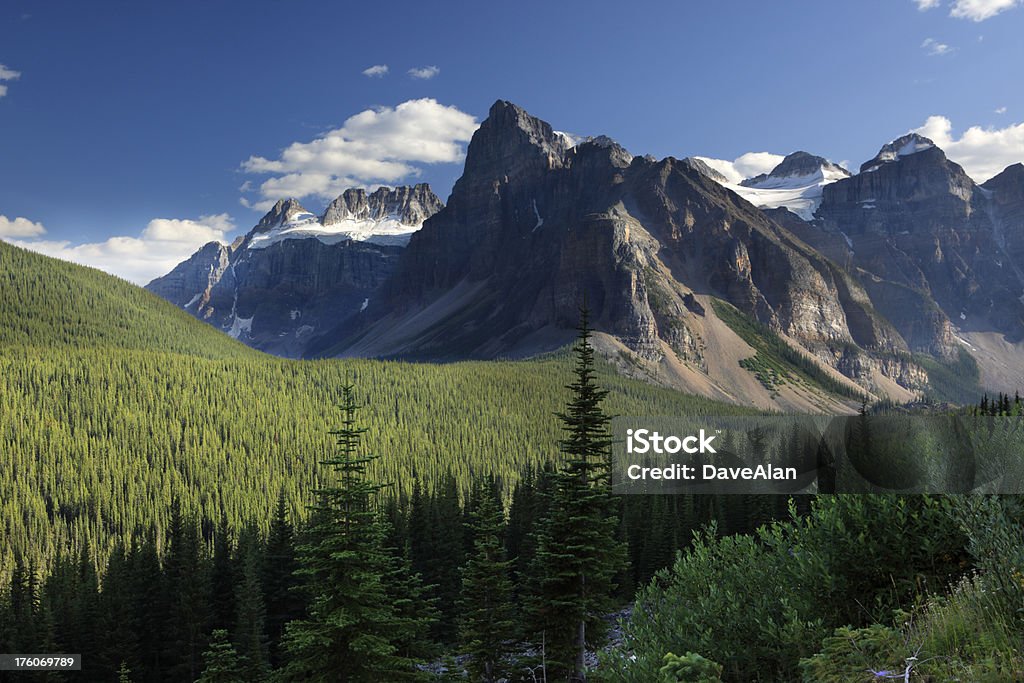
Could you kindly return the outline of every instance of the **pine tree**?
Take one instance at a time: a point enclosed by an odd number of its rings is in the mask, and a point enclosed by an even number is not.
[[[196,683],[246,683],[250,680],[244,675],[240,659],[229,639],[227,631],[223,629],[217,629],[212,632],[208,649],[203,654],[204,670]]]
[[[431,572],[428,576],[429,583],[436,585],[435,594],[441,617],[435,627],[435,634],[441,642],[449,643],[454,641],[456,636],[456,605],[460,591],[460,568],[464,562],[463,515],[459,502],[458,485],[451,473],[446,473],[439,485],[432,502],[431,548],[432,554]]]
[[[173,680],[195,680],[200,673],[209,617],[209,575],[201,561],[198,529],[193,518],[183,513],[179,501],[175,500],[172,504],[172,515],[169,533],[169,547],[165,565],[167,581],[167,591],[170,601],[168,628],[168,638],[164,645],[169,674]]]
[[[301,596],[297,591],[294,528],[288,517],[283,489],[279,494],[267,539],[262,578],[266,607],[266,630],[269,642],[269,654],[271,666],[276,668],[281,665],[281,643],[286,623],[304,617],[304,608]]]
[[[401,548],[391,545],[389,540],[385,545],[390,567],[385,582],[389,599],[395,613],[395,624],[400,627],[401,635],[395,642],[399,654],[411,659],[430,659],[436,656],[438,647],[432,636],[433,627],[440,618],[440,613],[436,606],[437,599],[432,595],[434,587],[425,585],[421,575],[413,570],[409,556],[408,544]],[[389,539],[396,536],[385,518],[385,538]]]
[[[469,668],[472,679],[492,683],[499,678],[500,668],[515,639],[516,631],[512,586],[509,576],[511,561],[506,559],[503,542],[505,520],[500,500],[496,498],[494,479],[489,477],[477,499],[477,508],[472,514],[470,523],[474,543],[462,573],[462,591],[459,603],[459,632],[460,650],[472,657]]]
[[[389,572],[389,559],[383,547],[383,531],[371,504],[382,487],[367,478],[366,469],[377,457],[361,452],[360,439],[365,430],[356,425],[357,407],[353,385],[347,383],[342,390],[342,427],[332,433],[338,437],[338,453],[322,463],[333,470],[337,478],[336,484],[315,491],[319,504],[313,509],[309,538],[299,549],[299,574],[311,599],[308,617],[288,624],[284,640],[289,659],[282,676],[287,680],[322,681],[387,681],[417,677],[413,660],[400,654],[396,644],[406,636],[405,624],[397,618],[383,579]]]
[[[231,560],[231,536],[226,517],[223,513],[214,535],[214,543],[211,576],[210,581],[210,597],[211,615],[210,628],[214,630],[221,629],[229,630],[234,626],[235,608],[235,593],[233,588],[236,583],[236,579]]]
[[[123,544],[117,543],[111,553],[103,579],[103,589],[100,595],[100,614],[98,629],[100,646],[95,658],[99,661],[99,669],[108,677],[119,674],[122,666],[127,670],[131,661],[132,666],[138,659],[138,627],[133,602],[134,598],[131,572],[126,550]]]
[[[259,575],[260,558],[257,553],[256,542],[250,532],[240,539],[238,552],[240,569],[237,573],[239,580],[234,588],[236,613],[234,620],[234,640],[245,679],[254,683],[264,680],[269,672],[269,658],[267,638],[265,628],[265,609]]]
[[[118,679],[118,683],[132,683],[131,678],[131,671],[129,668],[126,660],[122,660],[117,671]]]
[[[555,675],[577,681],[586,681],[585,654],[588,645],[600,644],[605,624],[601,617],[613,609],[614,579],[625,567],[625,549],[617,538],[618,522],[610,485],[610,418],[600,407],[608,392],[597,386],[595,379],[595,352],[589,341],[591,333],[586,308],[581,311],[578,341],[575,346],[574,382],[567,387],[572,393],[565,412],[558,414],[566,434],[559,446],[566,459],[556,474],[548,515],[541,525],[535,562],[539,584],[534,605],[535,622],[543,631],[548,659]]]

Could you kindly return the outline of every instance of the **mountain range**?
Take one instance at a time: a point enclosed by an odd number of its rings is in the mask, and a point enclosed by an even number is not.
[[[445,205],[425,186],[346,191],[318,217],[293,200],[282,200],[250,232],[229,246],[212,242],[147,288],[254,348],[289,357],[356,356],[435,361],[531,356],[558,349],[571,341],[581,302],[590,308],[601,350],[625,372],[717,399],[766,407],[829,410],[862,393],[905,401],[923,392],[968,393],[982,386],[1003,390],[1024,386],[1024,166],[1016,164],[980,186],[929,140],[913,133],[887,144],[855,174],[805,151],[791,154],[769,173],[731,184],[710,159],[635,156],[606,136],[577,142],[511,103],[497,101],[469,144],[463,173]]]

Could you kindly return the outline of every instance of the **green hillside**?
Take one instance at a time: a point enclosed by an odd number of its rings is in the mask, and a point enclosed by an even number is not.
[[[196,323],[195,319],[173,305],[141,288],[97,270],[46,257],[0,241],[0,348],[33,346],[55,348],[109,347],[124,349],[147,349],[183,353],[209,358],[238,358],[255,356],[255,352],[206,325]]]
[[[570,373],[569,358],[555,357],[527,362],[480,362],[437,365],[366,361],[288,361],[253,352],[139,288],[99,272],[0,245],[0,454],[0,530],[0,580],[10,570],[15,551],[50,557],[58,547],[78,548],[85,540],[102,557],[117,538],[166,524],[172,497],[180,497],[185,508],[215,522],[223,512],[233,525],[255,518],[264,524],[280,490],[301,514],[318,463],[334,444],[327,432],[336,424],[340,385],[351,376],[366,404],[367,445],[382,456],[374,476],[394,483],[393,491],[409,491],[416,476],[429,485],[440,473],[451,470],[466,487],[471,474],[496,473],[507,488],[526,466],[554,458],[560,432],[554,413],[563,407]],[[742,410],[622,378],[605,369],[601,381],[612,390],[607,407],[616,414],[728,414]]]

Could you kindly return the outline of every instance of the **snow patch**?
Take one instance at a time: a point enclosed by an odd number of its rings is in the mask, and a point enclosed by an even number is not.
[[[540,216],[536,201],[537,200],[533,199],[532,204],[533,210],[537,221],[531,232],[535,231],[543,225],[544,219]]]
[[[251,317],[244,319],[235,316],[231,327],[227,334],[237,340],[243,332],[250,336],[254,317]]]
[[[189,308],[195,304],[196,302],[200,300],[202,296],[202,292],[198,293],[182,307],[186,309]]]
[[[753,186],[728,183],[725,186],[759,208],[786,208],[807,221],[813,220],[814,214],[820,204],[824,186],[847,177],[843,172],[822,167],[816,173],[778,178],[769,177]]]
[[[331,245],[347,241],[356,241],[388,246],[404,246],[408,244],[412,234],[421,228],[423,224],[411,224],[403,223],[400,216],[391,214],[379,219],[360,219],[349,217],[328,225],[322,224],[317,217],[310,213],[302,213],[267,232],[253,235],[248,245],[248,249],[262,249],[288,239],[299,239],[314,238],[323,243]]]
[[[977,351],[976,347],[975,347],[966,340],[958,336],[954,335],[954,339],[972,351]]]
[[[290,311],[290,319],[293,321],[297,319],[301,314],[301,311],[297,309],[294,309]]]
[[[562,138],[568,148],[572,148],[579,144],[579,139],[575,137],[568,133],[561,131],[553,131],[556,136]]]
[[[364,311],[368,306],[369,302],[369,298],[365,298],[360,307],[360,312]]]

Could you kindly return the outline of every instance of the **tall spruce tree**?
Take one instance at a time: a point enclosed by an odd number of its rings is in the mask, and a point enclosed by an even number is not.
[[[602,403],[608,393],[596,384],[595,353],[590,341],[589,315],[585,307],[581,311],[578,340],[574,348],[574,381],[568,386],[571,396],[564,412],[558,414],[566,434],[559,445],[565,459],[556,474],[547,515],[540,525],[534,573],[537,578],[536,599],[533,604],[534,622],[542,631],[551,680],[562,678],[574,681],[586,681],[585,653],[588,645],[599,645],[604,635],[605,623],[602,617],[614,608],[615,577],[624,570],[627,552],[618,537],[619,519],[610,484],[610,455],[612,440],[609,430],[610,417],[603,410]]]
[[[276,668],[282,664],[281,643],[287,622],[304,617],[304,607],[301,596],[296,589],[298,583],[294,573],[296,569],[296,552],[293,525],[289,518],[283,489],[279,494],[267,539],[261,582],[265,596],[266,616],[266,630],[269,640],[270,665]]]
[[[257,542],[254,531],[247,530],[240,539],[238,549],[238,569],[235,573],[238,578],[235,587],[234,641],[241,663],[241,667],[246,680],[255,683],[266,679],[269,673],[268,641],[265,629],[265,609],[259,571],[260,561]]]
[[[353,681],[392,681],[418,677],[413,661],[399,652],[397,644],[407,637],[405,621],[397,616],[383,578],[389,574],[390,560],[383,546],[384,533],[372,504],[382,486],[367,479],[366,468],[377,456],[362,453],[359,440],[366,430],[357,426],[355,391],[350,383],[342,389],[342,427],[332,433],[338,438],[337,455],[321,463],[333,471],[337,478],[336,484],[315,491],[318,505],[313,508],[308,538],[299,548],[299,575],[310,598],[309,616],[287,624],[284,644],[289,660],[283,672],[284,680],[348,682]]]
[[[503,540],[505,525],[504,511],[496,492],[494,478],[488,478],[475,498],[477,507],[471,514],[469,525],[474,541],[462,572],[462,591],[459,603],[459,632],[460,650],[471,656],[469,671],[474,680],[493,683],[500,677],[502,664],[510,650],[517,634],[510,571],[512,563],[506,557]]]
[[[217,629],[212,632],[208,649],[203,654],[204,670],[196,683],[246,683],[250,680],[243,673],[242,663],[229,638],[227,630]]]

